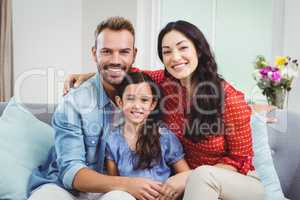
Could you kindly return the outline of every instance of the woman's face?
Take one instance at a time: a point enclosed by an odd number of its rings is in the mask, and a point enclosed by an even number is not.
[[[162,50],[163,62],[168,72],[174,77],[179,80],[183,81],[191,77],[196,68],[197,68],[198,62],[197,52],[193,42],[180,32],[175,30],[173,30],[164,35],[162,42]]]

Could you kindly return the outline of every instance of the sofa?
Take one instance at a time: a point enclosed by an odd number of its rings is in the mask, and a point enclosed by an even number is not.
[[[286,127],[277,127],[281,125],[285,126],[284,122],[278,122],[278,124],[272,124],[268,125],[268,137],[272,155],[276,171],[277,171],[282,189],[286,197],[292,200],[300,200],[300,145],[298,144],[300,141],[300,115],[292,110],[288,110],[286,113],[287,117],[283,116],[284,119],[286,119]],[[55,105],[37,104],[25,104],[26,108],[40,120],[50,125],[51,120],[51,116],[55,109]],[[0,105],[0,116],[8,103],[2,102]],[[271,114],[276,115],[276,112]]]

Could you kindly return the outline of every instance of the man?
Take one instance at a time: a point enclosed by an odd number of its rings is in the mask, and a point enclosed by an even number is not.
[[[129,200],[136,199],[154,200],[161,194],[162,189],[161,183],[141,178],[114,177],[105,175],[104,163],[105,141],[107,135],[114,124],[118,123],[116,108],[114,104],[114,99],[117,87],[123,80],[127,71],[131,68],[136,56],[137,50],[134,46],[134,29],[131,23],[126,19],[119,17],[112,17],[99,24],[95,32],[95,45],[92,49],[94,60],[97,65],[98,73],[75,90],[70,91],[59,105],[53,116],[52,124],[55,131],[55,145],[51,150],[47,160],[44,164],[34,171],[29,181],[28,192],[30,200],[44,200],[48,198],[57,200],[92,199],[110,200],[114,199],[119,200]]]

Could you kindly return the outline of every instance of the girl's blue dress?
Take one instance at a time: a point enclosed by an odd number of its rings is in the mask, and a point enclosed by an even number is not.
[[[114,129],[108,137],[108,141],[106,147],[106,159],[112,160],[116,163],[118,170],[120,176],[137,177],[142,177],[151,179],[156,181],[165,182],[171,174],[171,165],[184,158],[183,148],[177,137],[168,129],[164,127],[158,128],[161,135],[160,140],[162,156],[162,160],[151,168],[142,170],[141,169],[135,170],[134,165],[136,155],[135,152],[130,149],[128,144],[123,135],[123,127],[118,128]]]

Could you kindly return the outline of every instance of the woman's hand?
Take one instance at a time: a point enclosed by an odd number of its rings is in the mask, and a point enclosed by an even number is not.
[[[163,193],[167,193],[165,194],[161,196],[160,196],[159,200],[173,200],[177,199],[183,194],[185,189],[186,183],[188,177],[192,171],[193,170],[189,170],[175,175],[169,178],[164,185],[166,187],[168,187],[168,191]],[[175,190],[172,193],[171,189]]]
[[[75,74],[72,74],[68,75],[64,82],[64,89],[63,93],[64,95],[68,93],[70,89],[70,88],[74,87],[75,88],[79,86],[84,82],[94,75],[96,74],[92,72],[92,73]]]
[[[250,104],[251,107],[253,112],[256,113],[262,112],[266,112],[266,113],[274,111],[276,108],[277,107],[266,104],[261,104],[253,103],[255,104]],[[272,117],[267,117],[266,120],[267,123],[276,123],[278,120],[276,118]]]
[[[172,185],[167,182],[165,182],[162,187],[162,192],[160,193],[163,193],[159,196],[158,200],[176,200],[180,195],[175,189]]]
[[[162,183],[155,181],[143,178],[129,178],[128,184],[125,189],[126,191],[132,195],[138,200],[156,200],[160,197],[159,196],[164,194],[163,191],[163,187]]]
[[[213,166],[225,169],[232,171],[235,171],[236,173],[237,169],[236,168],[230,165],[226,164],[219,163]]]

